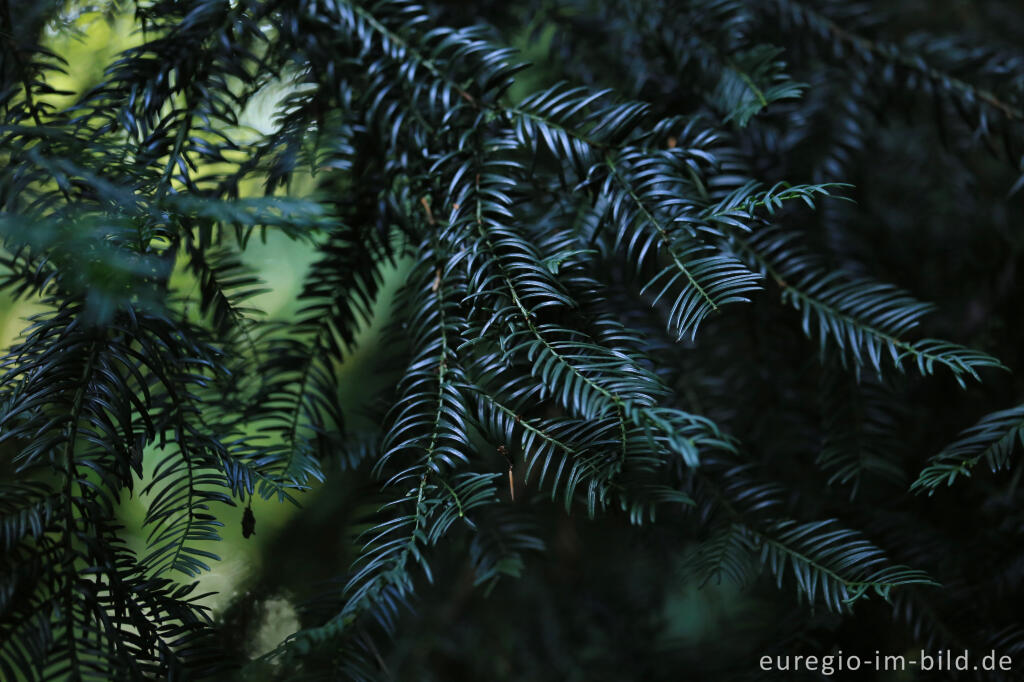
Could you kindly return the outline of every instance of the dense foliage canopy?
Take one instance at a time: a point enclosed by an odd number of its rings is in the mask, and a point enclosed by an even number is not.
[[[954,648],[1024,657],[1019,607],[1024,573],[1024,501],[1016,452],[1024,441],[1021,188],[1024,160],[1024,11],[1010,3],[811,0],[533,0],[419,5],[397,0],[160,0],[110,4],[0,1],[0,288],[44,305],[0,362],[0,670],[2,679],[418,679],[570,680],[757,679],[762,654]],[[212,613],[200,592],[222,534],[260,535],[259,499],[306,507],[270,545],[264,573],[223,612]],[[263,316],[253,301],[265,286],[245,256],[250,245],[276,233],[315,252],[293,315]],[[135,38],[80,92],[54,86],[69,65],[49,39],[133,15]],[[298,605],[298,628],[267,654],[248,647],[275,594]],[[126,498],[145,501],[144,542],[129,543],[120,510]],[[245,113],[270,101],[272,126],[253,130]],[[369,349],[359,331],[384,315],[389,322]],[[340,371],[356,357],[373,368],[360,383]],[[244,508],[243,527],[222,524],[229,506]]]

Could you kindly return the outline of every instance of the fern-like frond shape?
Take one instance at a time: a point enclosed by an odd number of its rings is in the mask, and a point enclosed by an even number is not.
[[[940,640],[947,648],[1020,647],[1012,605],[1022,569],[1015,481],[982,500],[967,490],[954,515],[902,490],[905,462],[969,401],[990,413],[1001,396],[1020,394],[1015,380],[950,396],[928,390],[936,373],[965,385],[1003,367],[996,358],[953,342],[977,343],[1014,360],[1013,299],[1020,257],[1004,199],[1024,157],[1024,60],[1013,47],[911,31],[920,2],[880,30],[878,3],[788,0],[580,0],[417,4],[411,0],[146,0],[115,21],[133,37],[90,69],[62,39],[121,13],[121,6],[0,3],[0,290],[38,311],[0,359],[0,676],[4,679],[216,679],[250,657],[249,599],[213,616],[200,586],[225,550],[224,511],[244,504],[242,536],[252,535],[252,497],[298,504],[312,487],[331,520],[321,534],[347,565],[322,567],[332,578],[299,598],[301,628],[242,670],[242,676],[372,680],[441,677],[463,668],[475,677],[666,677],[665,667],[723,680],[737,671],[659,639],[676,628],[677,608],[652,621],[649,606],[670,597],[669,568],[682,558],[698,582],[724,578],[759,591],[769,574],[800,606],[781,631],[830,647],[865,623],[887,641]],[[1024,407],[989,414],[928,462],[911,489],[931,492],[978,468],[1008,469],[1024,439]],[[303,250],[297,299],[268,316],[258,308],[267,284],[251,258],[253,238],[271,238]],[[464,625],[484,611],[467,590],[516,575],[522,587],[481,639]],[[656,523],[653,547],[630,553],[630,590],[601,591],[626,526]],[[530,656],[479,653],[478,642],[502,642],[526,611],[545,620]],[[957,340],[926,338],[927,305],[908,291],[933,291]],[[303,566],[309,546],[286,532],[271,540],[276,558]],[[653,627],[592,628],[593,614],[632,612]],[[1024,14],[1004,9],[963,9],[976,29]],[[535,594],[547,610],[580,615],[564,628],[526,598]],[[563,651],[582,651],[573,669],[547,664]],[[891,618],[859,601],[895,597]],[[563,590],[565,570],[583,566],[578,590]],[[902,288],[863,274],[900,271]],[[289,590],[267,571],[257,591]],[[1011,166],[977,162],[980,144]],[[557,570],[533,569],[548,544]]]
[[[635,152],[620,159],[621,165],[608,159],[609,175],[602,188],[610,198],[608,210],[616,231],[616,245],[636,267],[654,271],[653,275],[643,277],[643,293],[652,293],[654,305],[664,298],[671,302],[668,317],[668,328],[680,339],[687,336],[693,338],[701,322],[709,315],[730,303],[749,302],[749,294],[759,289],[760,276],[730,254],[720,252],[698,238],[694,207],[676,198],[670,189],[680,183],[670,166],[656,158],[647,159]]]
[[[838,526],[833,519],[803,524],[792,521],[781,521],[763,530],[753,531],[750,536],[751,547],[760,554],[761,562],[775,577],[780,587],[787,574],[792,574],[801,595],[812,604],[819,600],[831,610],[840,612],[871,593],[888,600],[893,588],[908,585],[939,585],[922,571],[888,563],[885,553],[855,531]]]
[[[863,377],[858,383],[837,368],[835,372],[826,369],[821,388],[822,428],[821,449],[814,462],[828,475],[828,484],[835,486],[849,486],[851,499],[856,496],[865,481],[886,481],[902,485],[906,478],[900,459],[906,449],[902,439],[900,418],[905,415],[897,395],[883,385],[871,382]]]
[[[725,121],[733,121],[741,127],[747,126],[751,118],[775,101],[799,98],[807,85],[792,80],[785,73],[786,63],[778,59],[783,50],[769,45],[758,45],[731,55],[725,60],[718,83],[710,95],[711,104],[723,113]]]
[[[952,486],[959,477],[969,478],[973,469],[984,461],[993,472],[1009,468],[1013,454],[1019,446],[1024,446],[1024,405],[986,415],[976,424],[962,432],[959,438],[930,459],[928,464],[920,473],[911,486],[912,491],[932,493],[943,485]]]
[[[824,268],[820,261],[800,246],[792,235],[769,229],[748,238],[733,236],[739,254],[749,259],[780,287],[782,300],[799,311],[804,334],[818,342],[819,350],[823,355],[829,344],[834,344],[843,362],[857,373],[866,367],[881,375],[885,365],[904,371],[909,365],[924,375],[934,374],[939,367],[947,369],[962,387],[968,378],[979,379],[978,370],[985,368],[1005,368],[998,360],[982,352],[937,339],[905,340],[906,334],[918,325],[922,317],[932,309],[931,305],[916,300],[895,286]]]

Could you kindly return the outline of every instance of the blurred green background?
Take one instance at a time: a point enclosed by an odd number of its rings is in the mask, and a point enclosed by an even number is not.
[[[257,497],[251,501],[257,522],[255,535],[245,540],[241,530],[242,505],[214,511],[224,523],[221,542],[196,545],[221,557],[200,579],[199,593],[211,593],[202,600],[225,625],[226,646],[249,658],[269,650],[301,626],[292,602],[316,581],[344,573],[348,563],[349,525],[343,490],[318,485],[298,497],[303,508]],[[105,69],[119,52],[141,41],[130,15],[114,17],[89,12],[76,17],[71,24],[46,35],[45,44],[67,60],[67,76],[53,77],[50,84],[56,89],[80,94],[99,82]],[[296,315],[302,279],[315,254],[312,246],[291,240],[279,232],[268,232],[263,240],[251,240],[244,253],[244,261],[258,272],[268,289],[250,302],[268,320],[288,320]],[[734,618],[751,618],[751,604],[739,598],[732,586],[704,588],[683,584],[664,606],[670,638],[686,639],[697,646]],[[347,407],[357,408],[366,386],[375,383],[374,353],[380,329],[386,320],[388,306],[404,275],[404,264],[399,264],[386,278],[373,323],[363,330],[355,351],[339,368],[341,399]],[[15,300],[0,291],[0,345],[6,348],[16,341],[31,316],[45,309],[38,300]],[[285,93],[287,85],[278,85],[260,96],[239,116],[240,126],[232,133],[241,139],[270,131],[276,101]],[[120,512],[127,542],[138,551],[145,549],[147,529],[142,526],[147,504],[144,479],[133,494],[124,493]],[[275,563],[283,546],[301,545],[326,525],[337,531],[318,550],[307,545],[301,560],[315,559],[319,565],[282,566]],[[543,62],[554,29],[541,32],[540,39],[526,44],[535,27],[526,27],[517,39],[527,59]],[[188,297],[198,296],[195,277],[179,265],[171,284]],[[557,551],[573,551],[585,531],[567,519]],[[511,96],[518,98],[531,91],[545,75],[542,69],[528,71],[516,84]],[[507,581],[490,596],[497,610],[504,599],[518,599],[514,586]],[[423,629],[419,631],[421,643],[444,647]],[[75,95],[50,96],[54,105],[70,104]],[[152,467],[156,459],[152,446],[145,452],[145,468]],[[293,185],[291,192],[300,194],[313,188]],[[261,192],[258,185],[245,188],[253,197]],[[399,657],[426,655],[409,650]]]
[[[224,523],[221,543],[195,543],[200,548],[221,556],[201,578],[198,593],[211,593],[201,600],[219,617],[229,605],[240,599],[264,571],[270,545],[299,510],[295,505],[253,497],[252,506],[258,522],[256,534],[246,540],[241,533],[242,506],[213,510]],[[141,37],[130,14],[113,17],[92,11],[72,18],[72,23],[44,35],[44,44],[67,60],[66,75],[50,77],[50,85],[57,90],[80,94],[96,84],[119,52],[140,42]],[[243,260],[258,272],[267,290],[249,302],[267,320],[289,320],[296,314],[303,277],[314,256],[314,246],[292,240],[279,232],[268,231],[263,239],[252,239],[245,250]],[[343,388],[364,386],[373,378],[366,375],[371,364],[365,360],[374,347],[383,315],[377,315],[374,323],[364,329],[358,342],[359,348],[339,369],[344,403],[358,402],[358,391]],[[281,639],[299,627],[289,600],[271,597],[265,621],[273,627],[254,624],[256,638],[246,646],[251,656],[273,648]],[[46,309],[37,299],[13,300],[8,293],[0,290],[0,346],[6,349],[15,343],[32,316]],[[286,91],[286,85],[266,88],[240,116],[235,139],[251,139],[270,130],[275,103]],[[143,526],[148,496],[139,493],[148,481],[144,479],[135,487],[135,495],[123,494],[120,511],[128,544],[139,552],[145,548],[147,531]],[[192,300],[198,296],[195,277],[179,264],[171,281],[172,287]],[[377,309],[385,309],[401,279],[401,268],[390,273]],[[322,491],[317,486],[297,496],[305,507]],[[59,106],[71,103],[75,95],[50,95],[49,102]],[[156,461],[152,445],[144,454],[146,472]],[[242,189],[253,197],[261,193],[258,185]],[[292,186],[292,193],[302,194],[312,187]]]
[[[730,584],[700,586],[682,578],[686,554],[666,552],[658,548],[681,544],[664,529],[636,529],[614,519],[596,526],[578,516],[568,517],[545,500],[530,500],[553,524],[543,532],[549,553],[531,560],[525,570],[540,575],[540,580],[500,582],[490,593],[471,589],[473,576],[463,576],[424,593],[421,614],[407,636],[397,643],[393,664],[406,671],[425,666],[441,679],[480,679],[481,670],[467,670],[459,651],[484,647],[493,655],[484,668],[495,674],[531,668],[520,660],[530,654],[526,643],[542,638],[545,627],[570,633],[562,638],[590,642],[588,651],[545,652],[546,661],[564,659],[565,680],[608,659],[608,666],[630,660],[609,650],[634,638],[647,636],[677,650],[713,650],[715,656],[755,661],[763,642],[742,632],[772,634],[772,624],[792,615],[788,593],[770,602],[738,591]],[[342,576],[351,560],[351,525],[363,510],[350,508],[348,491],[377,485],[359,476],[331,479],[330,487],[318,486],[299,496],[302,508],[272,500],[253,499],[256,535],[243,539],[241,525],[242,507],[213,510],[224,523],[221,541],[202,548],[223,558],[199,579],[205,602],[223,624],[225,647],[246,658],[268,651],[300,626],[294,603],[315,595],[332,577]],[[84,14],[74,19],[73,31],[49,34],[48,45],[68,61],[68,75],[51,83],[57,89],[80,93],[97,83],[118,52],[140,40],[130,18]],[[254,240],[248,246],[243,259],[260,273],[268,291],[250,302],[269,320],[287,320],[296,315],[302,279],[314,256],[312,247],[270,231],[264,241]],[[347,407],[358,407],[369,386],[381,381],[374,362],[379,330],[386,320],[389,302],[404,278],[401,264],[389,273],[373,322],[362,333],[356,349],[339,368],[341,400]],[[288,86],[280,84],[259,97],[239,117],[238,138],[270,131],[274,106]],[[41,305],[33,300],[14,301],[0,291],[0,344],[9,347]],[[129,544],[140,550],[146,546],[145,497],[137,492],[122,499],[121,516]],[[516,38],[527,59],[544,63],[554,27],[526,26]],[[546,79],[544,69],[527,71],[510,94],[518,98]],[[198,295],[192,276],[180,267],[171,283],[185,295]],[[558,613],[559,589],[576,592],[577,613]],[[643,662],[634,660],[618,679],[642,679]],[[290,188],[295,195],[312,190],[312,182]],[[679,576],[664,594],[665,574]],[[502,618],[523,618],[524,610],[530,616],[510,627]],[[452,564],[439,570],[464,571],[464,567]],[[153,451],[146,451],[147,465],[153,465]],[[261,188],[252,185],[246,191],[257,196]],[[608,612],[609,604],[630,612]],[[896,674],[878,679],[912,679]],[[619,628],[640,628],[641,632],[620,632]],[[609,667],[606,680],[619,674]]]

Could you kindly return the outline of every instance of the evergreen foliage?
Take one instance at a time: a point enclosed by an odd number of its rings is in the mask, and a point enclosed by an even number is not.
[[[419,5],[401,0],[142,0],[122,6],[0,0],[0,288],[45,304],[0,362],[0,677],[13,680],[204,679],[678,679],[684,669],[709,679],[756,679],[760,654],[955,648],[1024,656],[1019,614],[1023,565],[1019,448],[1024,444],[1020,345],[1021,190],[1024,168],[1024,55],[1011,41],[1024,27],[1020,9],[980,10],[955,38],[927,4],[806,0],[535,0]],[[229,616],[213,618],[196,587],[213,564],[227,506],[246,506],[246,537],[259,528],[253,497],[296,504],[312,486],[332,501],[330,521],[299,518],[319,540],[286,544],[278,562],[303,563],[322,545],[337,546],[332,574],[300,594],[300,628],[268,654],[247,661]],[[85,92],[61,93],[51,83],[68,65],[44,41],[91,12],[133,12],[140,35]],[[664,601],[682,585],[718,585],[736,583],[771,622],[738,625],[704,647],[666,635]],[[304,277],[296,316],[268,320],[252,302],[266,286],[244,258],[248,244],[272,231],[307,244],[317,255]],[[356,387],[361,405],[345,405],[340,374],[396,271],[403,281],[377,352],[382,388]],[[128,494],[146,500],[145,548],[128,546],[116,509]],[[277,91],[273,130],[257,135],[239,123],[247,106]],[[532,67],[511,44],[541,52]]]

